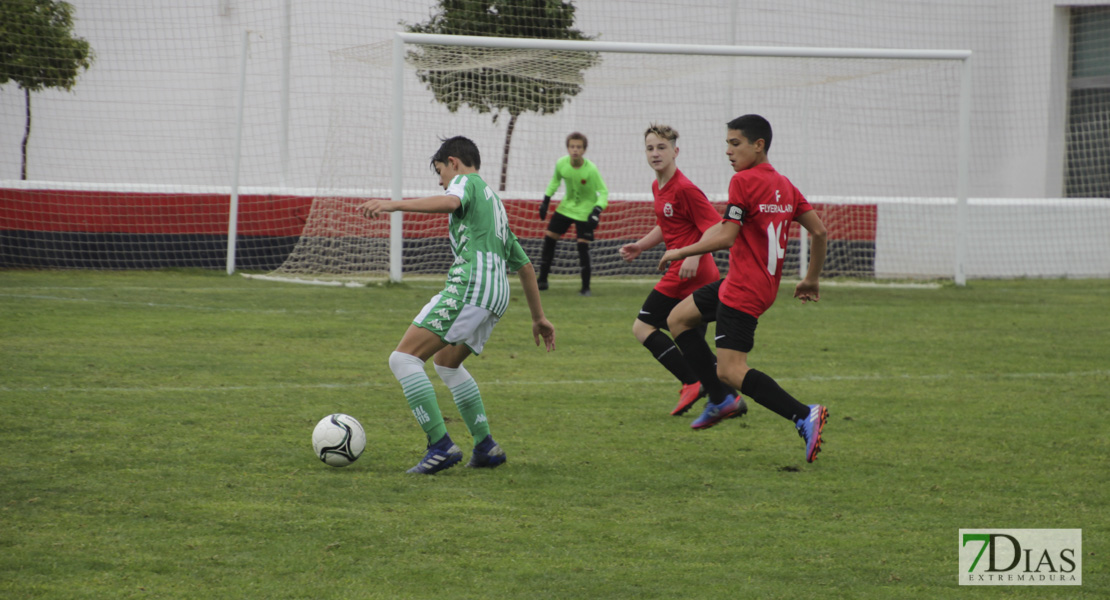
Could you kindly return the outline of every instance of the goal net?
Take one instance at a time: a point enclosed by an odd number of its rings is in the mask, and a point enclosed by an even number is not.
[[[679,131],[677,166],[723,210],[732,171],[725,155],[726,122],[745,113],[763,114],[774,128],[769,160],[813,202],[831,233],[825,275],[869,278],[952,277],[956,275],[961,159],[966,161],[966,135],[961,135],[961,76],[968,52],[753,48],[549,41],[493,38],[460,38],[444,45],[445,36],[397,35],[405,40],[353,47],[332,53],[332,102],[326,152],[316,194],[301,239],[275,276],[316,279],[377,278],[443,274],[451,262],[444,215],[393,214],[393,218],[363,219],[354,209],[368,198],[417,197],[441,192],[429,159],[445,136],[464,135],[476,141],[482,153],[481,176],[501,194],[513,230],[536,261],[546,224],[539,219],[538,207],[569,133],[579,130],[589,138],[586,156],[596,164],[610,191],[592,249],[593,275],[654,277],[660,246],[630,264],[620,259],[617,248],[646,234],[655,224],[650,192],[654,174],[644,158],[643,132],[653,123],[667,124]],[[558,246],[552,275],[577,273],[579,266],[571,231]],[[786,273],[804,269],[807,243],[796,224],[790,232]],[[726,266],[728,253],[720,251],[717,261]]]

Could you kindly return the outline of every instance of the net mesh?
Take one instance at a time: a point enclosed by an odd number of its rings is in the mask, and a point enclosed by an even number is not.
[[[505,0],[497,3],[393,0],[289,0],[284,2],[73,0],[73,35],[88,41],[96,58],[69,89],[49,87],[27,94],[10,75],[65,48],[35,37],[14,2],[0,2],[0,22],[7,33],[0,56],[0,267],[124,268],[174,266],[225,267],[231,180],[241,184],[236,268],[271,271],[291,256],[289,269],[363,272],[384,270],[381,223],[358,223],[350,209],[360,198],[387,194],[391,131],[389,44],[398,31],[679,44],[882,48],[973,49],[968,276],[1110,276],[1110,165],[1109,83],[1110,8],[1092,0],[1050,6],[1043,0],[933,0],[927,2],[764,0],[608,0],[604,2]],[[678,59],[669,56],[601,54],[560,67],[558,54],[530,53],[503,56],[487,51],[412,47],[405,83],[404,195],[411,197],[435,190],[427,163],[440,137],[460,133],[477,139],[484,157],[482,174],[505,198],[516,230],[532,253],[544,229],[535,212],[567,133],[579,129],[591,138],[587,157],[598,164],[613,194],[593,254],[606,273],[649,274],[650,253],[631,265],[617,263],[611,247],[651,225],[645,206],[651,175],[637,149],[648,122],[668,123],[681,132],[679,166],[716,201],[722,200],[729,173],[722,142],[724,121],[745,112],[765,113],[776,128],[771,161],[815,202],[840,234],[830,272],[865,272],[872,255],[875,274],[952,277],[954,212],[951,169],[934,165],[954,157],[957,141],[940,133],[954,126],[950,104],[935,102],[955,86],[946,65],[868,62]],[[435,270],[438,253],[435,219],[406,218],[405,268]],[[464,101],[485,88],[469,75],[484,72],[487,65],[513,83],[491,103]],[[563,242],[557,256],[557,272],[577,270],[573,243]],[[453,81],[438,98],[418,73],[433,70]],[[530,99],[534,108],[516,113],[496,106]],[[304,252],[311,242],[337,248],[327,256]],[[245,108],[241,125],[236,111],[241,92]],[[246,31],[245,78],[239,79]]]
[[[955,196],[959,62],[936,60],[736,57],[486,48],[424,45],[407,49],[404,94],[403,197],[439,194],[429,160],[443,137],[462,134],[475,140],[482,152],[481,174],[502,196],[514,231],[535,260],[546,224],[538,219],[537,207],[570,132],[581,131],[590,138],[586,156],[594,161],[606,182],[610,200],[592,247],[593,273],[599,276],[654,276],[659,247],[630,265],[619,258],[617,248],[646,234],[655,224],[650,191],[654,175],[644,159],[643,133],[651,123],[667,123],[680,132],[678,166],[722,211],[732,171],[723,154],[727,120],[757,109],[772,122],[775,132],[769,157],[817,205],[832,235],[827,274],[875,277],[875,242],[880,203],[903,213],[930,210],[930,205],[906,199]],[[382,43],[349,48],[333,53],[333,97],[326,154],[319,188],[301,240],[278,275],[381,277],[388,273],[388,219],[367,221],[354,210],[366,197],[390,197],[392,80],[380,75],[391,68],[392,44]],[[441,274],[450,263],[443,215],[404,215],[403,274]],[[571,231],[557,248],[552,274],[575,274],[580,266]],[[575,90],[559,104],[540,104],[527,95],[539,90]],[[787,256],[787,271],[800,269],[801,240],[795,226]],[[724,267],[728,256],[722,251],[717,259]],[[904,276],[895,268],[883,276]]]

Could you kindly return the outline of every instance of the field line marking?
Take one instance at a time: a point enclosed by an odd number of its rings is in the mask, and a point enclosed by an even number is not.
[[[131,301],[107,299],[77,298],[56,296],[32,295],[0,294],[0,298],[8,298],[30,300],[45,300],[63,302],[91,303],[163,309],[192,310],[206,312],[220,312],[262,314],[334,314],[338,315],[365,314],[370,311],[355,311],[340,309],[264,309],[233,307],[202,306],[181,304],[171,304],[152,302]],[[394,308],[374,308],[374,312],[383,313],[414,313],[419,310],[418,306],[412,309]]]
[[[26,294],[8,294],[0,293],[0,299],[5,298],[24,300],[38,300],[64,302],[91,303],[164,309],[192,310],[206,312],[223,312],[261,314],[364,314],[370,311],[355,311],[340,309],[331,310],[321,309],[260,309],[233,307],[204,306],[120,300]],[[414,302],[411,308],[375,307],[373,313],[393,313],[416,314],[422,304]],[[612,306],[590,307],[592,312],[619,312],[632,314],[631,310],[624,307]],[[561,307],[548,307],[548,313],[560,314]],[[579,307],[565,307],[569,311],[581,310]],[[439,290],[443,288],[427,286],[429,290]]]
[[[158,308],[184,309],[191,310],[221,312],[273,313],[280,314],[292,312],[285,309],[267,309],[263,310],[231,307],[211,307],[175,304],[166,304],[151,302],[140,302],[117,300],[81,298],[62,297],[58,296],[33,295],[0,294],[0,298],[7,298],[56,301],[63,302],[77,302]]]
[[[368,388],[396,388],[399,384],[392,380],[378,382],[295,384],[277,384],[222,386],[113,387],[84,387],[50,386],[20,387],[0,386],[0,393],[94,393],[209,392],[283,390],[301,390],[305,389],[338,390]],[[983,374],[942,374],[920,375],[896,374],[887,375],[877,374],[824,376],[780,377],[778,381],[813,382],[867,381],[926,381],[992,379],[1045,379],[1099,377],[1110,377],[1110,370],[1093,370],[1055,373],[1039,372]],[[646,378],[558,380],[546,381],[486,379],[478,377],[477,382],[482,386],[524,385],[529,386],[550,386],[602,384],[675,384],[674,379]]]
[[[176,287],[127,286],[22,286],[2,286],[0,289],[11,291],[50,291],[54,290],[75,291],[94,291],[111,292],[125,290],[167,292],[202,292],[206,293],[217,292],[256,292],[250,289],[231,287]]]

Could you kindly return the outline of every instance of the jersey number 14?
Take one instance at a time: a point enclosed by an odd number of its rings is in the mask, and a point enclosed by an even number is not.
[[[783,259],[786,251],[788,227],[783,226],[788,223],[784,221],[777,224],[771,223],[767,225],[768,255],[767,269],[770,275],[774,276],[777,272],[779,261]]]

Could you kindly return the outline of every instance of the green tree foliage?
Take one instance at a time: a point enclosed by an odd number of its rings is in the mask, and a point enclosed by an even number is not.
[[[31,128],[31,93],[48,88],[72,90],[80,70],[87,70],[95,59],[88,41],[73,35],[74,9],[70,3],[57,0],[0,0],[0,86],[13,80],[24,92],[26,107],[25,130],[22,145],[22,159],[21,178],[26,180],[27,164],[27,145]]]
[[[582,89],[583,73],[601,60],[597,53],[535,51],[515,53],[511,60],[485,61],[494,51],[477,48],[421,46],[408,53],[407,60],[416,66],[418,77],[447,109],[454,113],[464,105],[480,113],[492,113],[495,124],[503,111],[509,114],[501,167],[500,191],[505,189],[512,136],[518,117],[523,113],[532,112],[542,115],[557,112]],[[575,8],[572,3],[559,0],[440,0],[429,20],[418,24],[403,24],[408,32],[436,34],[576,40],[595,39],[573,28]],[[459,54],[465,54],[465,60],[460,61]]]

